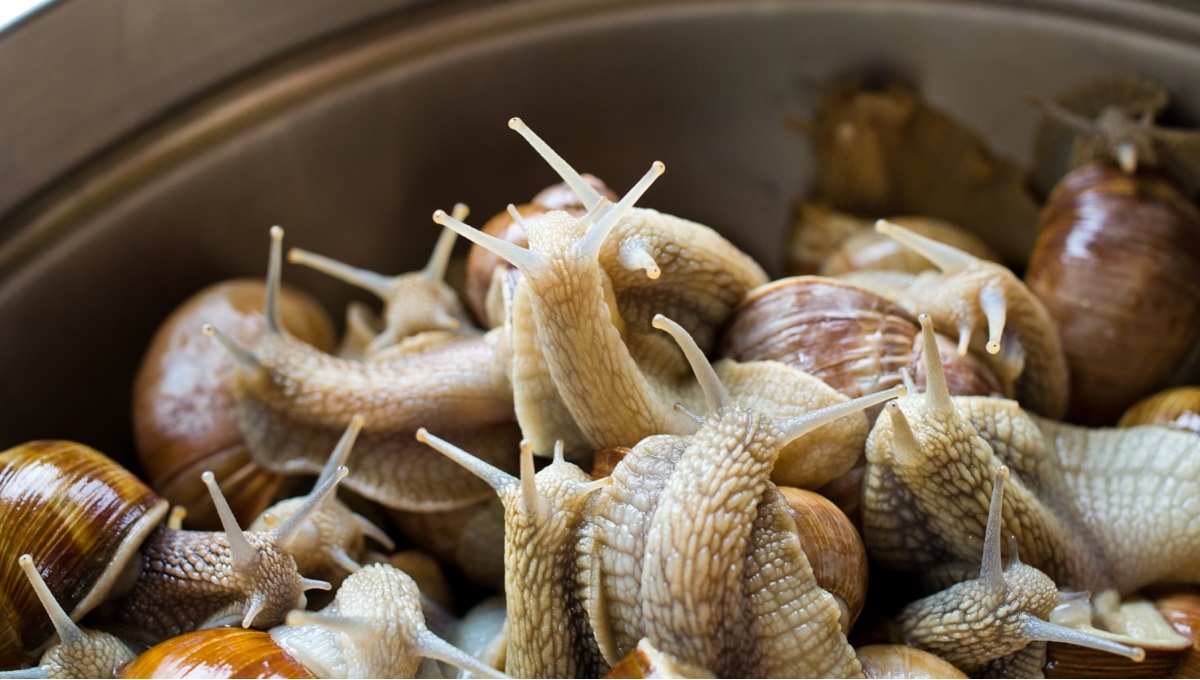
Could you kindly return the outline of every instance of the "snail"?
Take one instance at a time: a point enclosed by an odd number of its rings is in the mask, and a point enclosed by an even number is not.
[[[404,572],[389,565],[368,565],[346,578],[333,602],[320,612],[294,610],[287,615],[286,623],[264,632],[229,629],[204,630],[168,640],[143,653],[122,671],[121,677],[249,677],[265,671],[277,673],[274,677],[414,678],[423,659],[440,660],[473,673],[478,677],[507,677],[471,657],[426,629],[417,586]]]
[[[336,586],[347,574],[357,571],[362,566],[357,560],[361,559],[365,550],[365,538],[369,537],[389,551],[394,550],[394,543],[385,532],[363,516],[352,511],[331,494],[315,499],[329,480],[333,478],[343,466],[364,423],[362,416],[355,416],[351,421],[316,481],[310,495],[288,499],[273,505],[250,525],[249,531],[268,532],[280,527],[315,500],[315,507],[308,513],[306,521],[300,526],[292,543],[292,553],[299,571],[312,577],[330,581]]]
[[[676,660],[726,676],[818,675],[855,675],[859,669],[841,627],[842,610],[832,595],[817,586],[786,502],[768,478],[784,445],[825,423],[901,393],[904,387],[816,410],[794,418],[777,420],[736,401],[683,328],[660,315],[654,325],[670,334],[682,348],[703,389],[709,412],[696,434],[686,437],[663,435],[643,439],[613,468],[612,485],[597,493],[588,508],[579,546],[579,589],[600,650],[607,662],[614,663],[644,637]]]
[[[321,497],[317,494],[307,506],[271,533],[242,533],[210,473],[204,475],[226,532],[175,531],[158,526],[168,505],[128,472],[96,450],[74,442],[30,442],[0,454],[3,471],[0,481],[0,523],[7,528],[7,548],[22,553],[45,552],[50,545],[72,546],[52,552],[53,560],[39,565],[55,597],[75,620],[103,604],[101,613],[141,640],[153,641],[194,628],[230,624],[265,627],[281,622],[288,609],[304,602],[304,590],[330,588],[328,583],[301,577],[288,550],[297,528]],[[5,617],[4,666],[19,663],[23,654],[38,648],[49,635],[49,622],[30,606],[27,592],[13,592],[11,584],[6,589]],[[330,494],[345,468],[324,484],[319,494]],[[10,568],[4,559],[0,568]]]
[[[1005,494],[1004,513],[1024,560],[1046,573],[1060,587],[1097,592],[1112,589],[1124,594],[1156,582],[1195,582],[1200,545],[1190,539],[1199,520],[1188,508],[1200,485],[1200,437],[1155,426],[1090,430],[1026,414],[1014,401],[985,397],[951,397],[946,391],[935,353],[926,352],[928,384],[925,394],[903,397],[887,407],[868,438],[863,507],[864,540],[872,558],[891,568],[926,570],[953,562],[968,562],[979,551],[987,503],[969,490],[993,481],[1002,464],[1012,469],[1011,493]],[[932,343],[932,322],[921,316],[927,347]]]
[[[524,437],[532,440],[536,451],[550,451],[552,441],[562,439],[573,458],[609,446],[628,446],[652,434],[689,432],[695,425],[673,409],[675,382],[687,376],[678,352],[653,331],[649,323],[659,304],[685,325],[705,348],[712,345],[717,328],[746,290],[767,280],[759,266],[711,229],[676,217],[632,206],[665,169],[659,162],[617,203],[613,206],[517,118],[508,124],[523,135],[574,191],[589,211],[580,219],[562,210],[521,219],[530,244],[529,250],[478,231],[437,210],[433,220],[499,255],[520,271],[506,323],[512,355],[510,375],[517,418]]]
[[[1003,491],[1010,470],[1002,465],[996,471],[984,539],[983,555],[977,578],[969,579],[910,604],[897,616],[906,644],[932,652],[967,673],[978,673],[995,661],[1035,648],[1024,654],[1045,656],[1044,642],[1053,641],[1088,647],[1140,661],[1146,657],[1143,649],[1115,643],[1080,630],[1050,623],[1050,615],[1061,599],[1054,582],[1040,570],[1020,562],[1014,543],[1008,567],[1002,567],[1001,543]]]
[[[193,527],[212,531],[220,527],[205,487],[199,482],[201,471],[213,470],[240,522],[247,523],[264,510],[285,487],[281,476],[261,468],[251,460],[237,426],[232,399],[226,378],[237,366],[231,355],[195,331],[204,323],[213,323],[242,343],[253,344],[263,332],[264,283],[260,280],[240,279],[215,283],[191,296],[161,323],[143,357],[135,379],[132,409],[133,430],[140,466],[150,487],[170,501],[186,507]],[[278,303],[283,325],[297,337],[327,352],[334,347],[335,337],[332,321],[312,298],[290,287],[281,288]]]
[[[973,347],[1002,382],[1014,382],[1015,397],[1025,408],[1051,418],[1060,418],[1066,411],[1069,392],[1067,363],[1054,323],[1039,299],[1009,269],[997,264],[983,261],[960,250],[921,236],[899,226],[880,220],[875,228],[930,260],[941,271],[941,275],[916,277],[906,291],[898,291],[897,300],[912,312],[927,312],[938,327],[957,331],[959,356]]]
[[[472,247],[467,258],[464,296],[470,308],[485,327],[492,328],[504,324],[504,314],[498,298],[499,288],[495,285],[498,275],[502,281],[512,265],[484,248]],[[588,209],[567,183],[561,182],[543,189],[530,202],[516,206],[513,210],[506,210],[495,215],[480,229],[484,232],[523,247],[528,247],[528,239],[520,223],[537,215],[554,210],[563,210],[578,216],[584,215]],[[581,174],[580,178],[607,200],[615,202],[619,199],[600,179],[588,174]],[[453,215],[461,221],[466,218]],[[504,270],[498,274],[497,269]]]
[[[967,675],[951,664],[936,655],[905,645],[893,644],[873,644],[856,647],[855,651],[864,673],[864,677],[870,679],[959,678],[966,679]]]
[[[584,629],[581,605],[571,587],[574,580],[573,546],[575,529],[588,496],[612,481],[611,477],[593,481],[584,471],[564,459],[562,443],[557,443],[552,464],[535,474],[532,442],[522,441],[520,478],[515,478],[491,466],[462,449],[421,429],[417,432],[417,439],[479,476],[495,489],[505,507],[505,586],[508,632],[505,672],[516,677],[596,677],[602,669],[602,660],[589,630]]]
[[[443,331],[426,331],[380,353],[375,361],[359,362],[328,355],[288,334],[279,322],[276,295],[279,290],[283,229],[272,228],[265,315],[267,328],[252,349],[241,346],[211,326],[205,328],[237,358],[238,370],[230,377],[237,421],[252,457],[265,468],[284,473],[319,473],[328,452],[354,413],[367,419],[349,461],[357,472],[346,479],[345,486],[358,494],[389,507],[428,512],[462,507],[485,498],[489,489],[462,469],[410,439],[418,422],[443,427],[487,459],[509,469],[514,466],[510,449],[517,436],[510,395],[496,381],[491,368],[494,336],[469,336]]]
[[[601,678],[704,678],[713,677],[712,672],[705,669],[698,668],[682,663],[657,649],[647,638],[643,638],[632,651],[625,655],[604,674]]]
[[[54,597],[34,563],[31,555],[25,554],[18,558],[18,564],[48,615],[58,636],[58,642],[50,646],[41,656],[39,665],[32,668],[16,671],[0,671],[0,677],[47,678],[89,678],[110,677],[117,668],[134,658],[134,653],[122,640],[106,632],[81,628],[71,618]]]
[[[1111,425],[1134,401],[1164,387],[1200,338],[1200,213],[1191,197],[1200,182],[1200,168],[1193,159],[1200,131],[1162,131],[1149,123],[1154,107],[1139,121],[1116,102],[1102,107],[1094,121],[1047,101],[1041,104],[1050,116],[1072,127],[1078,136],[1072,170],[1057,183],[1040,215],[1038,239],[1024,279],[1045,305],[1057,325],[1071,372],[1071,407],[1067,420],[1086,425]]]
[[[436,330],[455,331],[470,325],[466,311],[454,290],[443,281],[456,236],[453,232],[442,232],[426,266],[421,271],[389,277],[350,266],[320,255],[296,248],[289,249],[287,261],[311,267],[373,293],[385,301],[384,328],[366,344],[363,353],[368,358],[408,337],[425,331]],[[466,219],[468,208],[460,203],[455,206],[453,213],[457,219]]]

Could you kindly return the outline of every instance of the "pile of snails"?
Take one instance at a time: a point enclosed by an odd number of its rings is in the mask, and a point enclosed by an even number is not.
[[[847,86],[829,94],[811,127],[818,166],[817,196],[800,202],[790,247],[795,275],[772,282],[761,266],[708,226],[636,205],[666,169],[659,161],[623,196],[576,170],[518,118],[509,122],[563,181],[473,229],[464,205],[432,214],[444,232],[424,269],[389,278],[295,248],[285,257],[377,294],[385,307],[348,306],[343,337],[311,297],[283,285],[283,229],[271,228],[266,280],[221,281],[191,297],[158,329],[136,379],[133,425],[145,483],[103,454],[76,442],[30,441],[0,454],[0,596],[0,664],[10,677],[514,677],[924,677],[1193,676],[1200,672],[1200,415],[1194,387],[1158,392],[1187,372],[1200,339],[1200,213],[1190,199],[1200,181],[1189,150],[1198,133],[1156,127],[1167,94],[1156,82],[1127,78],[1087,84],[1039,107],[1045,112],[1034,177],[988,152],[969,131],[898,86],[878,93]],[[446,281],[456,236],[472,241],[460,293]],[[462,610],[446,584],[466,581],[497,593]],[[1039,220],[1036,249],[1021,278],[998,260],[1018,263]],[[1043,208],[1034,197],[1037,183],[1053,188]]]

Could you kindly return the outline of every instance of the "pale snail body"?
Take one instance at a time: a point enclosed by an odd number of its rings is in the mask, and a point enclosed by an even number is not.
[[[582,605],[572,586],[575,581],[574,546],[576,530],[589,495],[612,480],[593,481],[583,470],[563,459],[561,445],[557,446],[553,463],[534,475],[532,443],[522,443],[521,478],[515,478],[480,461],[464,450],[421,430],[417,438],[486,480],[494,487],[505,507],[505,586],[508,634],[505,671],[516,677],[596,677],[603,669],[603,660],[582,614]]]
[[[864,537],[873,558],[903,569],[925,569],[952,561],[968,561],[977,550],[984,507],[978,498],[955,490],[988,483],[1002,464],[1011,468],[1014,476],[1005,499],[1005,518],[1025,561],[1047,573],[1060,587],[1097,592],[1112,588],[1124,594],[1159,581],[1196,581],[1198,517],[1187,509],[1200,481],[1200,439],[1193,434],[1152,427],[1090,431],[1028,415],[1012,401],[979,397],[951,397],[932,383],[925,395],[903,398],[877,424],[868,442],[868,476],[864,494]]]
[[[173,503],[185,506],[192,527],[209,530],[220,528],[206,488],[199,482],[202,471],[213,470],[240,522],[248,523],[269,504],[281,485],[281,476],[258,467],[250,458],[237,424],[227,378],[236,368],[235,358],[196,331],[205,323],[212,323],[243,344],[253,344],[261,337],[265,323],[261,314],[265,297],[263,280],[238,279],[212,284],[188,298],[158,328],[143,357],[134,385],[133,428],[138,457],[148,485]],[[333,348],[335,335],[332,322],[314,300],[290,287],[282,288],[278,298],[283,325],[297,337],[326,352]]]
[[[1085,632],[1050,623],[1051,613],[1061,600],[1056,584],[1040,570],[1020,562],[1014,542],[1009,566],[1003,567],[1001,559],[1002,498],[1008,467],[1000,467],[995,478],[984,539],[983,556],[977,578],[968,579],[906,606],[897,617],[906,643],[935,653],[965,672],[976,674],[986,670],[1006,676],[1019,665],[1044,661],[1046,641],[1057,641],[1080,645],[1140,660],[1146,656],[1144,650],[1113,643]]]
[[[695,436],[655,436],[642,441],[613,469],[612,485],[597,494],[589,507],[580,542],[580,588],[599,646],[610,664],[629,652],[643,637],[678,661],[723,675],[856,675],[857,666],[839,623],[841,612],[832,595],[818,587],[785,501],[768,479],[782,445],[834,416],[864,408],[871,398],[838,405],[779,425],[759,412],[734,404],[696,345],[687,341],[683,329],[660,317],[655,324],[670,330],[697,371],[711,410]]]
[[[532,217],[523,224],[530,246],[528,250],[478,232],[438,211],[434,220],[513,262],[522,274],[512,295],[506,334],[512,350],[511,380],[516,411],[523,435],[533,441],[536,450],[548,451],[553,441],[563,439],[571,455],[586,455],[598,448],[631,445],[649,435],[689,432],[694,426],[673,408],[675,383],[687,375],[678,353],[650,329],[650,317],[663,306],[709,346],[723,318],[747,290],[767,279],[754,261],[706,226],[632,205],[664,169],[660,162],[618,203],[612,206],[515,118],[509,125],[522,133],[562,176],[589,210],[581,219],[561,210]]]
[[[265,631],[246,631],[239,629],[219,629],[200,631],[168,640],[143,653],[123,670],[121,677],[223,677],[362,678],[380,677],[413,678],[424,659],[435,658],[469,670],[478,677],[504,677],[499,672],[480,663],[428,631],[421,613],[419,590],[405,573],[388,565],[368,565],[345,580],[333,602],[319,612],[295,611],[287,617],[288,622]]]
[[[456,292],[444,280],[455,239],[454,233],[442,233],[428,262],[422,270],[389,277],[347,265],[323,256],[293,248],[288,253],[289,262],[306,265],[374,293],[384,301],[385,305],[380,323],[384,327],[354,350],[367,360],[406,338],[428,331],[442,330],[451,331],[471,329],[469,317]],[[353,314],[362,315],[362,322],[356,324],[359,329],[375,325],[376,319],[360,311]],[[457,204],[454,211],[458,219],[465,219],[468,211],[465,205]],[[370,330],[361,334],[370,336]]]
[[[349,462],[359,471],[346,480],[346,486],[362,496],[392,507],[421,511],[452,509],[483,499],[489,493],[485,485],[411,439],[419,423],[441,424],[490,460],[511,469],[513,463],[509,451],[516,434],[510,395],[496,384],[492,368],[492,349],[487,338],[440,331],[423,332],[379,353],[376,361],[364,362],[342,359],[322,352],[288,334],[275,319],[272,291],[278,290],[282,230],[273,230],[268,282],[267,330],[253,349],[245,349],[218,335],[239,360],[239,369],[232,380],[238,423],[252,456],[266,468],[287,473],[319,473],[329,450],[353,415],[361,415],[367,420]]]

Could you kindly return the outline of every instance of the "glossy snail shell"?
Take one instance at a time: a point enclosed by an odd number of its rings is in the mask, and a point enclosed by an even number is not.
[[[1128,427],[1138,425],[1157,425],[1194,432],[1200,435],[1200,387],[1192,386],[1183,386],[1165,390],[1139,400],[1126,411],[1118,422],[1118,427]]]
[[[253,630],[233,627],[209,629],[190,632],[162,642],[143,653],[120,670],[116,677],[123,678],[312,678],[317,677],[275,642],[267,631]]]
[[[173,312],[158,329],[145,354],[135,382],[133,406],[134,433],[140,461],[150,486],[187,510],[189,527],[215,531],[221,526],[199,474],[205,470],[213,471],[240,523],[247,525],[271,503],[281,483],[281,476],[266,471],[251,461],[237,425],[227,378],[237,364],[228,351],[199,332],[203,324],[212,323],[246,346],[252,345],[262,335],[265,286],[261,280],[241,279],[217,283],[196,293]],[[335,345],[333,324],[311,297],[284,287],[280,306],[287,329],[299,338],[328,352]]]
[[[1164,175],[1145,168],[1130,176],[1108,163],[1089,163],[1066,175],[1050,196],[1040,218],[1038,240],[1025,277],[1026,284],[1042,300],[1058,328],[1070,370],[1071,398],[1068,420],[1087,425],[1111,424],[1135,400],[1163,387],[1200,334],[1200,210]]]
[[[920,361],[921,345],[918,320],[898,305],[857,286],[824,277],[805,276],[780,279],[750,291],[731,317],[722,338],[720,356],[740,361],[777,360],[811,374],[850,398],[856,398],[901,384],[903,370],[909,370],[920,385],[924,379],[924,361]],[[941,352],[951,394],[987,394],[1004,391],[995,376],[980,363],[953,351],[953,343],[943,341]],[[867,411],[871,419],[878,412],[877,408]]]
[[[967,678],[968,676],[951,664],[934,654],[905,645],[893,644],[874,644],[856,647],[856,655],[862,666],[866,678],[875,679],[908,678]]]
[[[0,595],[5,616],[0,617],[0,667],[14,668],[52,636],[54,628],[18,565],[17,556],[28,553],[35,556],[43,577],[62,606],[76,621],[100,603],[121,580],[125,567],[136,556],[138,547],[167,513],[168,505],[137,478],[89,446],[67,441],[32,441],[0,453],[0,527],[4,528],[5,555],[0,557]]]

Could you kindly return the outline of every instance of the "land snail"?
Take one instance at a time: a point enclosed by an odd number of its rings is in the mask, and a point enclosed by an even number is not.
[[[1180,386],[1159,392],[1135,402],[1121,417],[1117,424],[1118,428],[1150,424],[1188,431],[1200,434],[1200,386]]]
[[[534,475],[531,442],[524,445],[520,480],[494,470],[461,449],[422,430],[417,437],[491,482],[506,505],[505,560],[510,632],[506,671],[518,676],[592,675],[618,660],[644,637],[679,661],[726,675],[808,673],[855,674],[854,658],[842,628],[842,612],[834,597],[817,586],[784,499],[767,480],[780,451],[787,443],[825,423],[901,393],[902,387],[779,422],[753,409],[737,405],[697,346],[680,326],[659,315],[654,324],[674,336],[699,377],[711,412],[695,436],[657,435],[640,441],[609,476],[596,481],[563,458],[560,443],[552,464]],[[698,603],[696,611],[671,612],[685,602]],[[702,528],[715,515],[720,536]],[[747,624],[731,631],[723,624],[736,620]],[[753,649],[749,657],[727,651]],[[585,609],[587,621],[574,614]]]
[[[1165,89],[1151,85],[1100,88],[1104,81],[1081,86],[1082,92],[1065,95],[1067,105],[1037,100],[1050,121],[1045,125],[1065,127],[1074,135],[1070,172],[1057,183],[1040,215],[1038,239],[1024,279],[1048,308],[1058,328],[1070,366],[1072,388],[1069,421],[1089,425],[1110,425],[1136,400],[1165,387],[1200,338],[1200,212],[1192,199],[1200,182],[1200,167],[1196,162],[1200,131],[1159,128],[1151,120],[1166,103]]]
[[[371,564],[345,578],[332,603],[318,612],[294,610],[286,616],[286,623],[263,631],[224,628],[199,631],[162,642],[145,652],[123,669],[120,677],[245,677],[404,678],[419,677],[441,677],[440,671],[423,664],[440,661],[465,670],[479,677],[506,677],[428,630],[422,611],[420,593],[414,581],[402,571],[386,564]]]
[[[328,452],[354,413],[366,418],[348,463],[355,471],[343,485],[359,495],[389,507],[427,513],[464,507],[487,497],[489,490],[479,481],[410,438],[420,422],[436,425],[456,433],[492,462],[514,470],[513,445],[519,437],[513,416],[511,396],[492,371],[493,348],[488,336],[440,330],[424,331],[382,351],[378,361],[356,361],[327,354],[289,334],[278,318],[277,292],[280,287],[283,229],[272,228],[265,308],[266,330],[256,344],[246,348],[212,326],[205,327],[237,360],[238,368],[229,378],[237,422],[251,456],[263,467],[284,474],[319,473]]]
[[[976,577],[962,581],[934,594],[911,603],[900,612],[898,619],[905,643],[933,652],[966,673],[976,674],[994,664],[1001,667],[1014,663],[1040,668],[1045,662],[1045,642],[1062,642],[1124,656],[1139,662],[1145,659],[1145,650],[1113,642],[1081,630],[1049,622],[1050,616],[1062,599],[1054,582],[1044,573],[1020,561],[1014,539],[1007,568],[1002,563],[1002,502],[1005,482],[1010,470],[1001,465],[995,475],[983,545],[983,558]],[[1030,659],[1011,659],[1017,655],[1034,657]]]
[[[471,329],[467,313],[456,292],[444,281],[456,234],[445,230],[440,237],[427,264],[422,270],[390,277],[347,265],[327,257],[296,248],[289,249],[287,261],[311,267],[375,294],[384,301],[383,329],[368,340],[363,347],[351,350],[343,343],[342,354],[359,354],[366,359],[378,356],[382,351],[420,333],[437,330],[454,331]],[[376,326],[375,320],[365,316],[347,325],[353,329]],[[458,219],[466,219],[468,208],[462,203],[455,205],[453,213]],[[349,337],[361,337],[364,333],[349,333]],[[362,314],[348,310],[348,314]]]
[[[195,628],[233,624],[263,627],[279,624],[290,609],[305,604],[305,590],[331,588],[329,583],[300,576],[289,550],[301,523],[346,473],[344,466],[321,486],[291,518],[269,533],[241,531],[210,472],[203,475],[227,531],[221,532],[178,531],[158,526],[167,509],[166,503],[123,468],[92,448],[70,442],[31,442],[2,453],[3,524],[8,530],[7,549],[33,555],[55,598],[75,621],[93,610],[133,642],[150,643]],[[24,579],[6,575],[5,611],[15,618],[4,618],[3,666],[18,666],[50,637],[49,622],[31,604],[29,588],[13,588]],[[0,569],[15,569],[17,559],[0,561]]]
[[[265,287],[262,280],[240,279],[216,283],[194,294],[163,321],[147,349],[135,379],[132,413],[134,434],[139,463],[148,485],[169,501],[186,507],[191,527],[212,530],[221,527],[205,487],[199,480],[204,469],[213,471],[240,522],[247,523],[263,511],[278,494],[286,492],[288,485],[281,475],[265,470],[251,459],[237,424],[227,378],[236,367],[235,359],[221,347],[196,333],[203,323],[213,323],[241,343],[254,344],[263,333]],[[332,322],[314,299],[287,286],[279,291],[279,309],[283,324],[299,338],[327,352],[334,348],[335,336]]]
[[[952,397],[947,393],[933,354],[927,352],[929,383],[925,393],[903,397],[888,406],[871,433],[867,448],[868,463],[863,505],[863,535],[871,558],[888,567],[921,571],[927,576],[952,563],[969,563],[979,552],[987,509],[978,496],[959,490],[993,481],[1000,466],[1013,470],[1002,508],[1023,560],[1047,574],[1059,587],[1099,594],[1109,590],[1125,595],[1155,583],[1196,582],[1200,545],[1186,537],[1195,521],[1188,501],[1200,485],[1200,437],[1156,426],[1092,430],[1026,414],[1014,401],[985,397]],[[927,343],[932,343],[932,325],[926,316],[921,317]]]
[[[721,323],[747,290],[766,281],[765,273],[754,261],[706,226],[633,205],[665,169],[658,161],[620,201],[613,205],[517,118],[508,123],[525,138],[571,188],[588,211],[581,217],[558,210],[518,219],[528,238],[528,249],[478,231],[438,210],[433,219],[518,267],[520,274],[510,295],[504,325],[511,358],[509,372],[516,414],[523,436],[533,441],[535,450],[545,455],[559,438],[564,440],[567,456],[580,461],[599,448],[632,445],[648,435],[691,432],[695,424],[668,405],[677,401],[678,383],[688,381],[686,362],[650,325],[660,303],[694,335],[703,348],[711,347]],[[601,383],[611,387],[599,393],[593,387]]]

